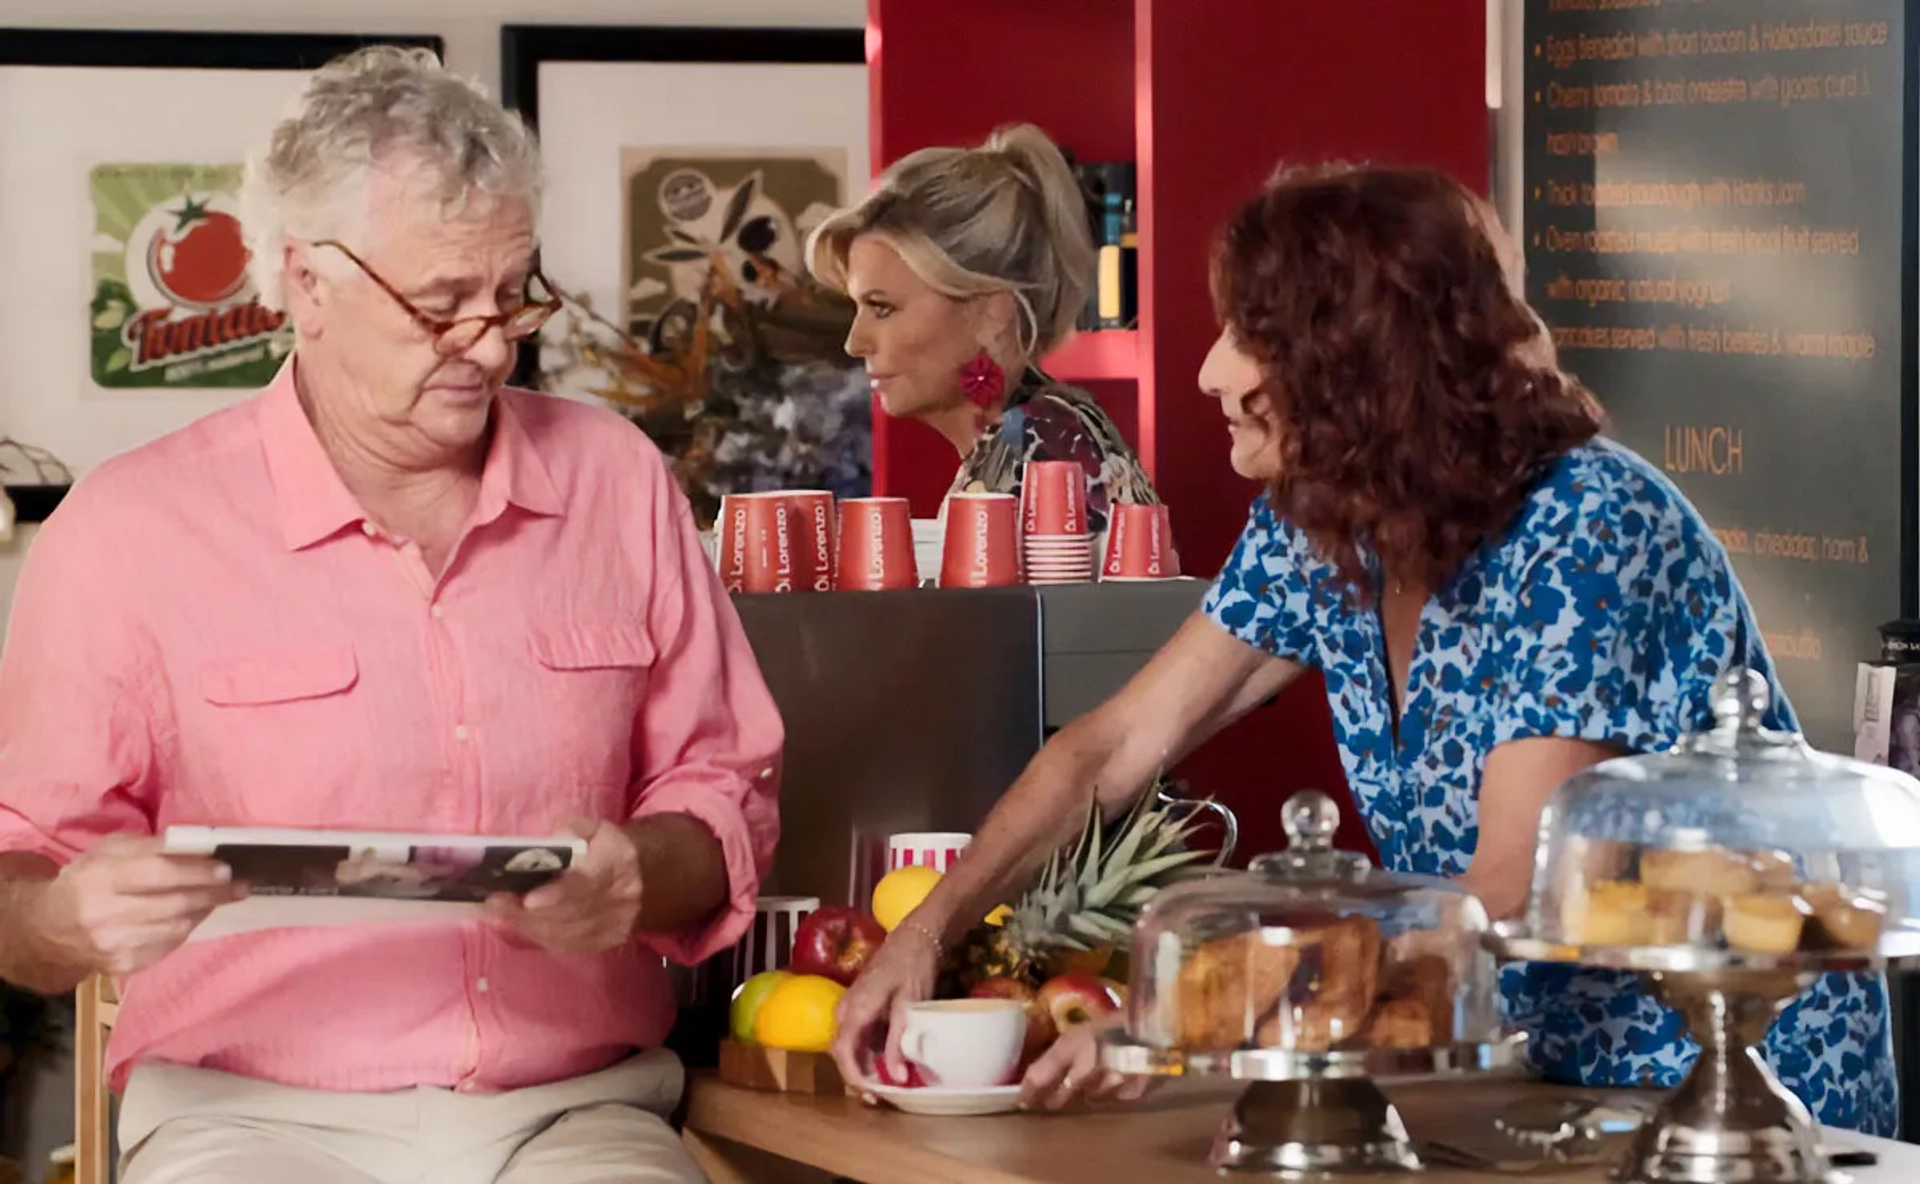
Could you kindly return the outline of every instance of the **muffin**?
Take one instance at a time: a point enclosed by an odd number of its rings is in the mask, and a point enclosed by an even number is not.
[[[1564,940],[1574,944],[1601,946],[1642,946],[1652,941],[1654,929],[1650,903],[1651,891],[1646,885],[1617,881],[1603,881],[1587,885],[1584,891],[1566,898],[1563,910]]]
[[[1813,913],[1805,925],[1801,939],[1802,948],[1821,951],[1849,951],[1867,953],[1877,948],[1886,919],[1886,903],[1875,894],[1853,892],[1835,883],[1815,883],[1804,887],[1800,893]]]
[[[1799,946],[1803,929],[1811,909],[1798,895],[1790,893],[1754,893],[1729,898],[1725,902],[1723,932],[1728,945],[1735,949],[1754,953],[1783,954],[1795,951]]]

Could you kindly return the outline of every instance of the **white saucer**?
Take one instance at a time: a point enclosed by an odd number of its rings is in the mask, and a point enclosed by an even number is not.
[[[900,1087],[870,1083],[865,1088],[875,1096],[905,1112],[931,1116],[978,1116],[1009,1112],[1017,1109],[1021,1090],[1019,1085],[977,1088],[923,1087]]]

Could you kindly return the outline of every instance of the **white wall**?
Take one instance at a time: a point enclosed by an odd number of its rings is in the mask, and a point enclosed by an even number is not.
[[[866,0],[338,0],[291,3],[286,0],[0,0],[0,24],[19,26],[293,32],[423,33],[443,36],[449,66],[497,86],[499,26],[506,23],[834,26],[860,27],[865,22]]]
[[[510,23],[587,24],[671,24],[859,27],[865,22],[866,0],[337,0],[294,3],[272,0],[0,0],[0,25],[20,27],[127,28],[217,31],[412,33],[442,36],[449,65],[499,91],[499,26]],[[177,425],[163,413],[158,421],[142,407],[127,412],[140,423],[120,423],[98,450],[74,441],[66,423],[0,423],[0,436],[14,431],[27,442],[45,444],[82,471],[92,466],[94,451],[111,452]],[[30,530],[0,549],[0,626],[3,622]],[[214,405],[190,396],[177,404],[172,418],[184,422]]]

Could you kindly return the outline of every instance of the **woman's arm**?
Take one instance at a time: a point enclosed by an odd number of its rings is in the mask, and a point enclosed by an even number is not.
[[[1273,696],[1301,671],[1299,664],[1271,656],[1230,635],[1202,613],[1195,612],[1154,658],[1109,701],[1059,731],[1040,751],[979,828],[967,852],[913,915],[943,941],[958,936],[1023,884],[1054,850],[1077,835],[1094,800],[1110,815],[1128,806],[1157,774],[1214,733]]]
[[[1471,864],[1459,882],[1479,897],[1493,919],[1508,919],[1523,913],[1530,893],[1541,813],[1552,791],[1570,777],[1602,761],[1621,754],[1618,748],[1584,740],[1555,737],[1530,737],[1499,744],[1486,757],[1479,795],[1479,835]]]

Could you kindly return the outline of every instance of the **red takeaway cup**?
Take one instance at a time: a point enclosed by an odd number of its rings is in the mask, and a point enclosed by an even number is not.
[[[1107,550],[1101,571],[1102,579],[1139,580],[1171,578],[1176,572],[1171,559],[1171,534],[1169,508],[1163,504],[1126,504],[1114,504],[1110,515]]]
[[[913,589],[919,584],[913,545],[910,503],[906,498],[872,497],[847,499],[840,504],[838,563],[838,587],[844,590],[875,591]]]
[[[1022,486],[1023,532],[1027,535],[1056,536],[1083,535],[1089,530],[1086,514],[1087,482],[1085,470],[1075,461],[1028,461],[1024,467]]]
[[[1018,502],[1012,494],[980,493],[955,493],[948,497],[940,585],[944,587],[995,587],[1012,585],[1020,582]]]

